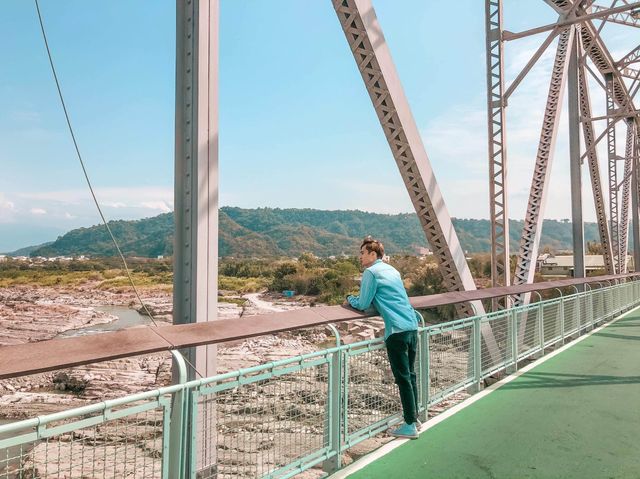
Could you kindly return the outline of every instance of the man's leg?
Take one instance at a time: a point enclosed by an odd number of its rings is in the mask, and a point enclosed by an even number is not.
[[[387,352],[391,368],[395,381],[398,386],[403,410],[403,415],[404,419],[407,424],[413,424],[417,419],[416,400],[414,396],[414,390],[412,386],[409,359],[409,339],[412,332],[402,332],[393,334],[386,340]]]
[[[408,344],[408,357],[410,377],[411,384],[414,396],[416,416],[416,418],[419,410],[418,401],[418,396],[417,377],[415,371],[415,362],[417,354],[417,331],[413,331],[411,335],[410,333]]]

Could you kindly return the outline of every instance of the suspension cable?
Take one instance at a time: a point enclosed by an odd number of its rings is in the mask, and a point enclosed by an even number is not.
[[[70,135],[87,184],[97,210],[101,218],[103,224],[106,228],[113,244],[121,260],[128,279],[137,299],[155,327],[150,329],[175,349],[175,345],[158,331],[158,325],[154,317],[141,298],[132,276],[126,260],[112,231],[106,219],[95,193],[79,148],[71,122],[56,71],[49,45],[39,5],[39,0],[34,0],[41,30],[49,62],[56,86],[59,98],[64,114]],[[191,362],[184,358],[186,363],[201,377],[204,377]]]

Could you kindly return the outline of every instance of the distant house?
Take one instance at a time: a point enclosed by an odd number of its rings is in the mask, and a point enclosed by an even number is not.
[[[550,254],[544,254],[539,256],[536,262],[536,268],[544,277],[574,277],[574,263],[572,255],[559,255],[555,256]],[[602,255],[585,255],[585,269],[586,273],[605,269],[604,259]],[[633,257],[628,255],[626,259],[627,263],[627,271],[634,271]]]

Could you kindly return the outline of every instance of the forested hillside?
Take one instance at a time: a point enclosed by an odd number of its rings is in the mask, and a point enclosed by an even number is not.
[[[219,216],[219,255],[226,257],[295,257],[307,251],[319,256],[355,254],[362,238],[370,234],[384,241],[388,254],[406,253],[415,254],[418,247],[428,247],[418,220],[415,214],[386,215],[355,211],[329,211],[310,209],[287,209],[269,208],[247,209],[232,207],[222,207]],[[111,221],[110,226],[124,254],[128,256],[155,257],[159,255],[170,256],[173,250],[173,213],[168,213],[151,218],[133,221]],[[87,255],[98,256],[114,256],[116,252],[103,225],[70,231],[53,242],[30,251],[31,256]],[[490,224],[488,220],[454,219],[454,225],[464,249],[469,253],[490,251]],[[571,223],[567,221],[544,220],[541,249],[548,246],[557,251],[571,249]],[[510,220],[511,249],[516,253],[523,221]],[[587,241],[597,241],[597,229],[594,223],[585,224],[585,237]]]

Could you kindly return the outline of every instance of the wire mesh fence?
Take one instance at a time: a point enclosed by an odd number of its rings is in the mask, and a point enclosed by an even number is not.
[[[480,319],[480,325],[484,327],[486,333],[482,335],[480,360],[481,362],[481,370],[483,377],[504,368],[512,358],[511,357],[512,324],[511,317],[511,312],[507,310],[503,310]]]
[[[232,375],[224,375],[192,390],[192,400],[194,433],[198,439],[194,459],[198,478],[281,477],[287,474],[292,467],[328,450],[329,440],[327,423],[329,416],[329,368],[333,356],[321,354],[302,359],[298,358]]]
[[[328,460],[337,468],[341,452],[379,432],[402,417],[397,388],[389,366],[384,341],[380,338],[349,345],[344,345],[118,399],[0,426],[0,479],[137,477],[141,478],[287,478]],[[462,389],[478,390],[487,375],[517,367],[519,361],[540,353],[584,332],[638,303],[640,282],[608,286],[477,317],[467,318],[419,329],[419,357],[416,367],[420,407],[435,406]]]
[[[429,384],[429,402],[433,403],[444,398],[473,381],[474,377],[473,358],[473,339],[474,321],[466,319],[461,321],[447,323],[429,327],[424,334],[428,334],[429,338],[428,364]]]
[[[64,413],[58,413],[35,420],[29,420],[3,426],[8,432],[0,432],[0,478],[23,479],[48,478],[88,478],[111,477],[154,478],[167,477],[167,464],[163,461],[165,449],[168,445],[168,436],[170,395],[150,400],[130,401],[120,406],[98,407],[86,407]]]

